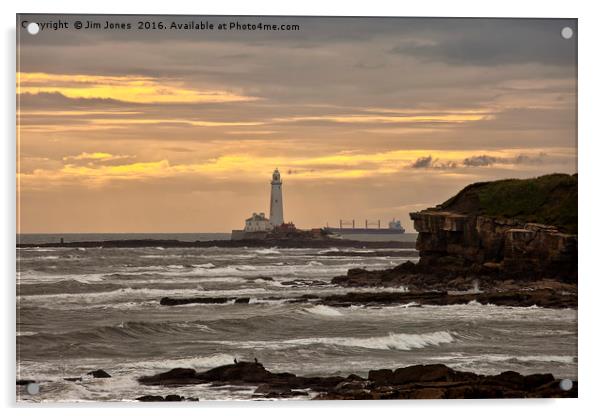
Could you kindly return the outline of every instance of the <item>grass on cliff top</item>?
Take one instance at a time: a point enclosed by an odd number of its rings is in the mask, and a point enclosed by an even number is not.
[[[443,203],[437,208],[468,214],[474,214],[485,215],[497,218],[511,218],[526,222],[532,222],[557,226],[562,232],[577,234],[577,209],[578,179],[577,174],[572,175],[564,174],[551,174],[531,179],[511,179],[488,182],[475,183],[466,187],[456,195]]]

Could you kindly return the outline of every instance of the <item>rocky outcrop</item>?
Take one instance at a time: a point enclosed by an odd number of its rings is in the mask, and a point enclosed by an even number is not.
[[[94,377],[95,378],[112,378],[110,377],[112,376],[102,369],[98,369],[98,370],[91,371],[86,374],[89,375],[90,375]]]
[[[387,270],[369,272],[361,269],[350,269],[346,276],[335,277],[331,282],[347,286],[406,286],[414,290],[467,290],[474,284],[483,289],[497,289],[509,283],[550,280],[577,285],[577,205],[577,175],[554,174],[531,179],[520,180],[514,179],[471,184],[440,206],[409,214],[418,233],[416,244],[420,259],[417,264],[409,262]]]
[[[563,397],[577,397],[577,382],[573,383],[569,390],[560,389],[560,380],[555,379],[552,374],[536,374],[524,376],[518,373],[509,371],[496,375],[488,376],[454,370],[442,364],[410,366],[393,370],[385,369],[370,371],[367,379],[354,374],[345,377],[300,377],[290,373],[273,373],[265,369],[261,363],[239,362],[234,364],[218,367],[205,372],[197,372],[193,369],[175,369],[168,372],[139,378],[140,383],[146,385],[165,385],[172,386],[207,383],[215,385],[244,385],[257,386],[254,396],[266,398],[285,398],[307,395],[308,389],[319,395],[315,399],[429,399],[454,398],[516,398],[527,397],[540,398]],[[167,399],[160,396],[142,396],[137,400],[146,401],[163,401]],[[173,399],[183,400],[181,396],[173,395]]]
[[[409,305],[415,306],[428,305],[447,305],[466,304],[472,302],[502,306],[528,307],[535,306],[553,308],[577,308],[577,293],[575,285],[552,281],[540,281],[527,287],[522,286],[511,281],[507,281],[496,286],[497,290],[485,291],[475,290],[460,292],[441,290],[417,291],[404,292],[380,290],[368,292],[366,291],[327,295],[307,294],[296,297],[277,297],[273,296],[262,299],[272,301],[277,300],[292,303],[305,303],[313,305],[323,305],[336,307]],[[200,303],[223,303],[221,299],[227,299],[231,302],[238,303],[249,303],[250,298],[171,298],[167,297],[160,300],[161,305],[172,306]],[[365,286],[380,279],[382,283],[384,271],[367,271],[360,269],[356,269],[357,273],[350,272],[353,280],[343,280],[347,277],[340,278],[343,283],[360,286]],[[404,277],[400,281],[395,278],[400,276],[392,273],[393,280],[389,281],[394,285],[402,285],[411,286],[417,283]],[[461,279],[456,279],[446,286],[453,284],[463,286],[471,283]],[[444,285],[439,281],[439,286],[430,283],[431,287],[440,288]],[[430,276],[434,280],[438,278]]]
[[[199,398],[188,398],[178,395],[172,394],[164,396],[156,395],[147,395],[139,397],[135,400],[142,402],[166,402],[189,401],[199,401]]]
[[[508,278],[523,277],[526,273],[530,278],[555,277],[564,281],[575,281],[577,276],[577,236],[560,232],[556,227],[531,223],[522,223],[516,220],[491,218],[486,216],[462,214],[434,209],[409,214],[418,233],[416,247],[420,254],[420,264],[426,266],[442,266],[471,267],[474,271],[487,273],[499,271]]]
[[[315,303],[334,307],[367,306],[406,305],[417,307],[424,305],[450,305],[467,304],[471,302],[475,302],[485,305],[524,307],[534,306],[552,308],[577,308],[577,292],[565,292],[548,288],[548,289],[496,291],[477,293],[453,293],[432,291],[428,292],[409,292],[405,293],[395,292],[354,292],[332,295],[320,298]]]

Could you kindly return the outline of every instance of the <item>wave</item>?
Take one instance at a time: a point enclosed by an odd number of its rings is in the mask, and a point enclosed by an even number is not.
[[[472,355],[466,356],[460,355],[444,356],[432,357],[429,359],[447,362],[455,362],[472,364],[487,363],[501,363],[505,362],[526,364],[541,363],[549,363],[572,364],[577,362],[577,357],[570,355],[528,355],[520,356],[516,355],[494,354],[484,354],[480,355]]]
[[[29,333],[21,332],[21,336],[38,336],[44,339],[45,342],[59,341],[59,344],[63,343],[66,337],[71,340],[75,340],[100,341],[105,342],[111,339],[114,343],[124,339],[131,339],[144,340],[150,337],[157,336],[176,336],[180,339],[187,337],[194,337],[199,333],[211,334],[218,332],[203,321],[177,321],[159,322],[137,321],[123,321],[112,325],[108,325],[71,331],[44,332],[38,333],[33,332]]]
[[[258,254],[281,254],[281,252],[274,248],[271,248],[267,249],[263,249],[255,250],[254,252]]]
[[[29,260],[55,260],[60,258],[59,256],[49,255],[45,256],[39,256],[28,259]]]
[[[206,269],[211,269],[217,267],[212,263],[205,263],[201,264],[193,264],[192,266],[197,268]]]
[[[208,356],[197,356],[185,358],[156,360],[142,361],[129,363],[129,365],[137,369],[162,370],[160,369],[170,370],[174,368],[188,368],[201,369],[212,368],[233,363],[235,357],[231,355],[221,353]]]
[[[215,341],[219,344],[231,345],[245,348],[264,349],[283,349],[314,345],[318,344],[329,346],[350,347],[381,350],[405,350],[421,349],[431,346],[438,346],[442,344],[454,342],[454,338],[450,332],[444,331],[438,331],[427,333],[418,334],[398,333],[390,333],[385,336],[363,338],[357,337],[326,337],[306,338],[277,341],[248,341],[244,342],[224,341]]]
[[[318,305],[313,307],[304,309],[305,312],[317,315],[326,316],[342,316],[343,314],[335,308],[323,305]]]
[[[317,255],[318,254],[324,254],[334,252],[339,252],[340,250],[339,248],[335,247],[331,247],[331,248],[324,250],[318,251]]]

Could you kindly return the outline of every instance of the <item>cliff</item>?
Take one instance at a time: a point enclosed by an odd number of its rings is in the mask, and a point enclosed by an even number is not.
[[[335,278],[332,282],[352,286],[360,285],[383,286],[407,285],[423,289],[429,289],[445,287],[466,288],[475,280],[492,288],[510,280],[527,281],[547,279],[571,283],[577,282],[577,175],[553,174],[531,179],[520,180],[516,179],[471,184],[442,204],[410,215],[419,234],[415,245],[420,255],[419,264],[405,263],[395,268],[383,271],[372,272],[356,269],[350,270],[347,275]]]
[[[557,277],[563,280],[575,280],[577,269],[577,235],[569,232],[577,229],[577,176],[554,174],[526,180],[506,180],[470,185],[448,201],[437,207],[409,214],[419,234],[416,247],[420,254],[420,263],[425,266],[450,265],[498,270],[508,277],[519,277],[523,274],[529,274],[533,277]],[[545,225],[531,221],[546,221]]]

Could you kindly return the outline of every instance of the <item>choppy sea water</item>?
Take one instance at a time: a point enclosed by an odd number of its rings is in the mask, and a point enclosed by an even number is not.
[[[415,364],[444,363],[456,369],[492,374],[507,370],[523,373],[550,372],[561,378],[577,379],[577,311],[571,309],[517,308],[475,304],[448,306],[428,306],[417,308],[405,305],[378,308],[374,307],[335,308],[308,303],[288,303],[280,298],[295,298],[305,294],[321,294],[373,290],[343,288],[328,284],[331,278],[355,267],[382,269],[416,258],[407,250],[383,250],[381,256],[370,253],[378,250],[346,249],[214,248],[36,248],[18,249],[17,379],[33,379],[41,383],[41,394],[32,397],[17,387],[19,401],[101,401],[132,400],[144,394],[176,394],[203,399],[251,399],[253,388],[195,386],[185,387],[151,387],[138,385],[135,378],[179,367],[190,367],[201,370],[257,357],[270,371],[285,371],[303,375],[366,375],[369,369],[394,368]],[[162,296],[179,297],[202,296],[251,297],[250,304],[200,304],[162,307],[158,302]],[[80,382],[65,381],[64,377],[78,377],[101,367],[114,377],[106,379],[85,378]]]

